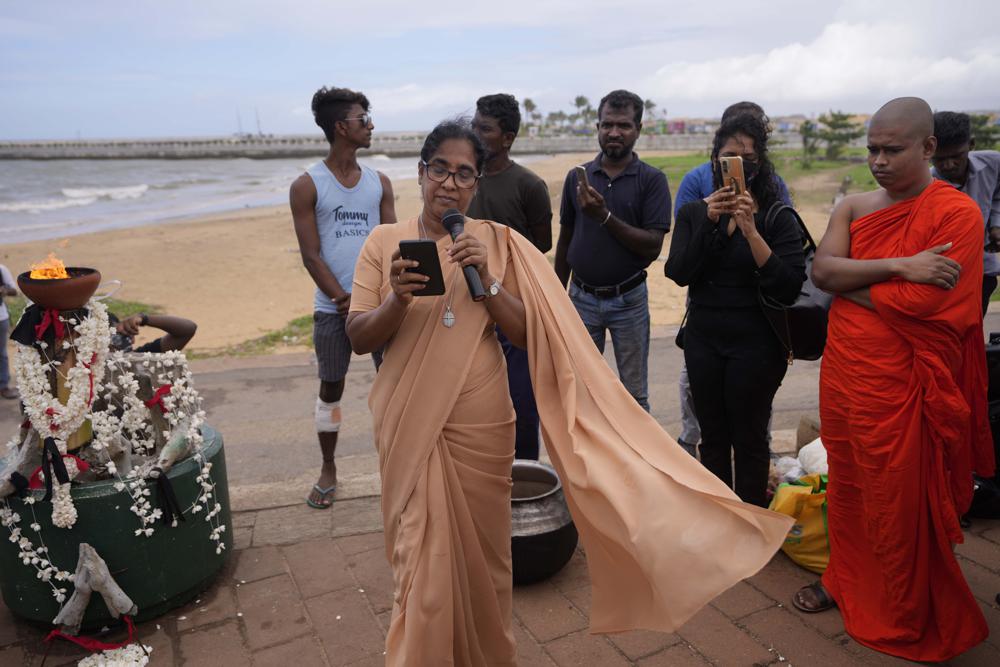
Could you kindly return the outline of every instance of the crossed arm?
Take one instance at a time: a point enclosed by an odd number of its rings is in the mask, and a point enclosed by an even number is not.
[[[947,290],[954,288],[960,276],[961,267],[958,262],[944,255],[953,245],[949,243],[935,246],[909,257],[858,260],[850,258],[850,225],[855,217],[851,198],[844,198],[833,211],[826,233],[818,247],[812,268],[812,278],[815,285],[821,289],[841,296],[870,309],[875,309],[871,299],[870,286],[897,278],[910,282],[927,284]]]

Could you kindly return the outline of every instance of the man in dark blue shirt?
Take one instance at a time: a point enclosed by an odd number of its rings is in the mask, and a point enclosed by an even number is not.
[[[598,139],[601,151],[594,160],[586,164],[586,183],[581,183],[576,169],[569,171],[564,184],[560,212],[560,232],[556,250],[555,271],[564,285],[571,281],[569,295],[599,350],[603,353],[607,331],[610,331],[620,380],[643,409],[649,410],[647,371],[650,325],[645,268],[660,255],[664,236],[670,226],[670,194],[665,174],[640,160],[632,150],[642,128],[643,100],[633,93],[617,89],[602,98],[598,110]]]

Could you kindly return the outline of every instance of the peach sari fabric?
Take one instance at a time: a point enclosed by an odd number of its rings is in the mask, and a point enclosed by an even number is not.
[[[521,295],[527,314],[529,363],[546,449],[561,478],[586,553],[592,584],[591,630],[595,632],[615,632],[638,628],[673,631],[719,593],[764,566],[783,541],[792,519],[740,502],[733,492],[687,454],[628,394],[596,349],[546,258],[521,236],[498,224],[469,221],[466,228],[488,246],[491,273]],[[394,570],[395,602],[386,648],[387,664],[515,665],[511,620],[509,476],[513,450],[513,418],[502,357],[485,307],[470,300],[463,281],[442,255],[450,240],[439,241],[448,295],[418,298],[390,343],[370,397],[382,476],[382,501],[387,553]],[[417,237],[416,221],[375,228],[358,260],[351,311],[372,310],[388,295],[389,258],[401,239]],[[441,314],[453,291],[456,326],[448,330],[441,323]]]

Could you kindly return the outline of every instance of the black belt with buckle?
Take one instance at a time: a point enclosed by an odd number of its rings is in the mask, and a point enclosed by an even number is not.
[[[647,273],[643,270],[621,283],[611,286],[592,286],[585,283],[580,280],[574,275],[572,280],[575,285],[584,291],[600,298],[608,298],[618,296],[631,290],[646,281]]]

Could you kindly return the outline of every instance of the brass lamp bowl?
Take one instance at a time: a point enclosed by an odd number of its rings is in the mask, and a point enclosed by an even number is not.
[[[101,273],[95,269],[80,267],[67,267],[68,278],[42,279],[32,279],[29,272],[21,273],[17,279],[18,287],[26,297],[43,308],[63,311],[82,308],[96,291],[101,281]]]

